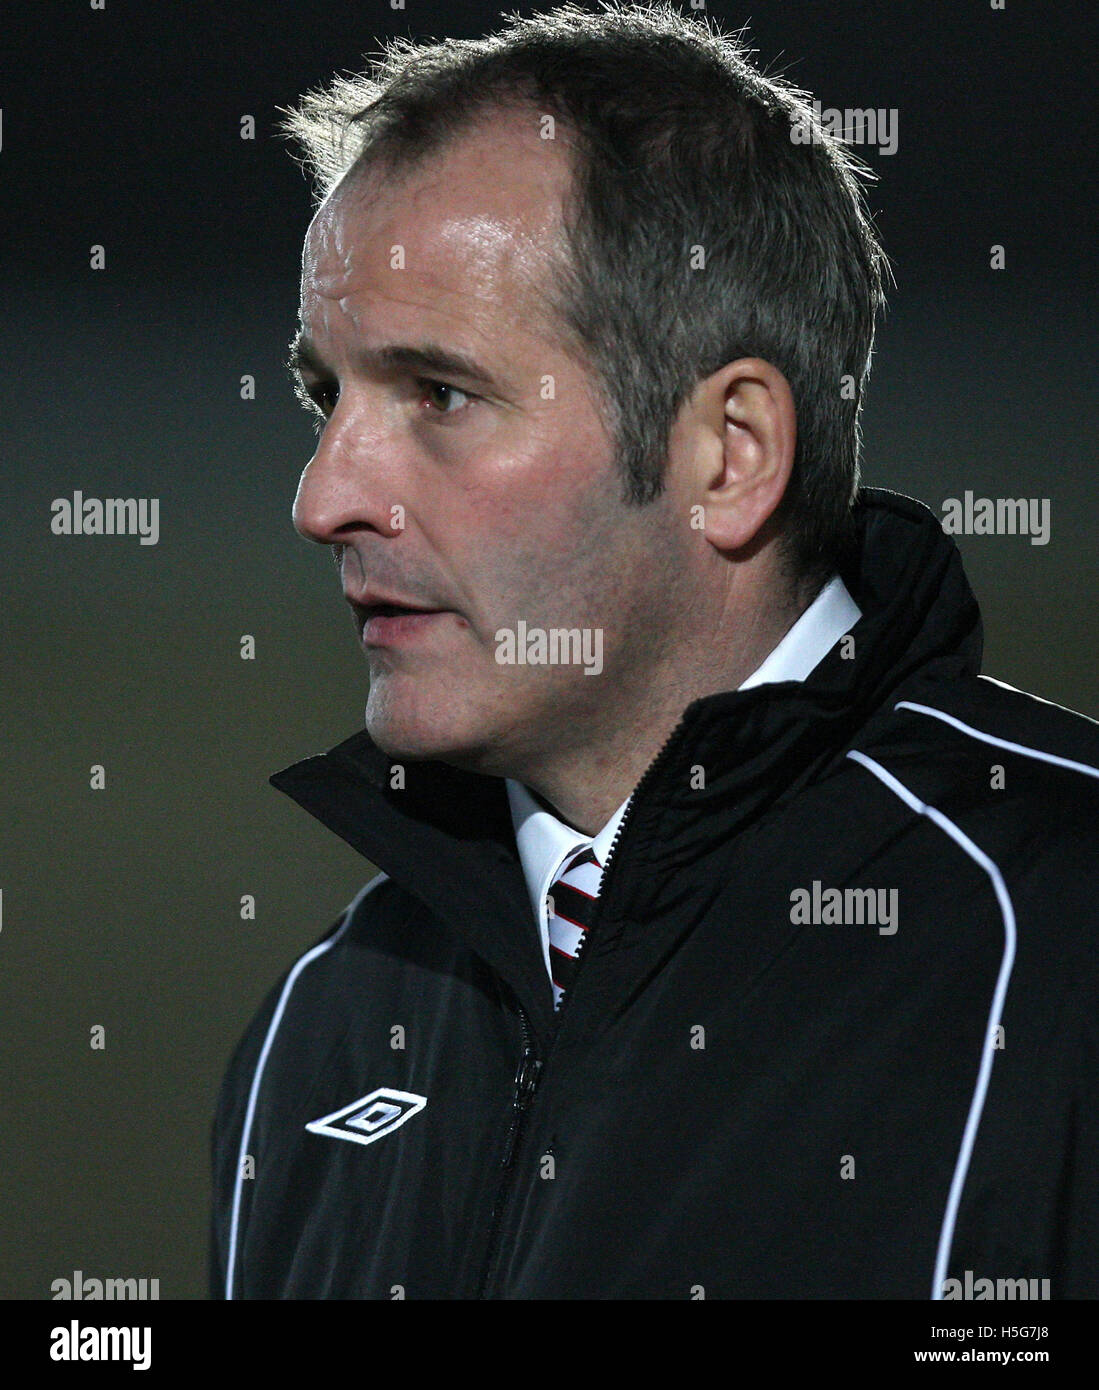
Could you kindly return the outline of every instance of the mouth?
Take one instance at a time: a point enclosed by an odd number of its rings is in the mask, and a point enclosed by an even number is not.
[[[391,646],[411,640],[423,634],[435,621],[443,616],[448,610],[384,600],[377,600],[370,596],[366,602],[347,597],[354,612],[362,645],[367,648]]]
[[[422,613],[442,611],[401,604],[389,603],[376,603],[364,605],[356,605],[364,620],[368,620],[376,617],[393,617],[411,613]]]

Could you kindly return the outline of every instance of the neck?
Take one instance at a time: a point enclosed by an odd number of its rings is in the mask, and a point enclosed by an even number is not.
[[[635,691],[618,690],[612,700],[604,699],[602,718],[585,721],[584,741],[575,745],[556,742],[553,753],[528,766],[507,772],[548,802],[560,817],[586,835],[594,837],[632,791],[678,725],[687,706],[697,699],[738,688],[774,649],[813,600],[812,590],[794,594],[781,609],[756,605],[752,611],[702,636],[697,633],[642,672]]]

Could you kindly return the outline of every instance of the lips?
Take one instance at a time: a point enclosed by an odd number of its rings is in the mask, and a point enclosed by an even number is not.
[[[369,592],[361,595],[344,594],[355,615],[361,641],[367,646],[383,646],[416,635],[429,621],[447,610],[405,601],[391,596]]]
[[[361,622],[369,617],[386,617],[397,616],[409,613],[422,613],[443,611],[437,607],[406,600],[399,597],[372,591],[357,594],[345,591],[345,598]]]

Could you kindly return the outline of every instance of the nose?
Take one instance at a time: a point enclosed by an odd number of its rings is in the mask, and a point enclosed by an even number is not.
[[[384,535],[396,534],[393,525],[394,505],[402,500],[396,496],[392,476],[378,462],[394,456],[395,449],[386,448],[380,423],[368,421],[362,409],[354,410],[347,398],[342,398],[323,429],[315,452],[300,477],[292,512],[294,527],[303,538],[328,546],[345,540],[356,531],[374,530]]]

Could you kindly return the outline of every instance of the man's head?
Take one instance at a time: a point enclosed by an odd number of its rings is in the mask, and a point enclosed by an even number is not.
[[[721,689],[722,653],[700,651],[701,639],[765,586],[774,620],[790,613],[844,552],[857,473],[859,413],[883,266],[847,153],[823,131],[811,146],[791,139],[794,123],[814,120],[800,93],[755,71],[737,45],[667,8],[585,11],[570,7],[518,21],[486,40],[394,45],[373,73],[306,96],[285,124],[303,143],[323,199],[307,239],[302,281],[303,379],[329,420],[300,487],[295,520],[305,534],[338,548],[346,590],[446,611],[399,627],[375,619],[368,726],[383,748],[520,774],[541,743],[642,714],[652,681],[689,698],[708,669]],[[604,637],[602,679],[585,681],[583,667],[500,666],[498,633],[524,622],[529,629],[598,629]],[[407,349],[470,357],[487,374],[485,382]]]

